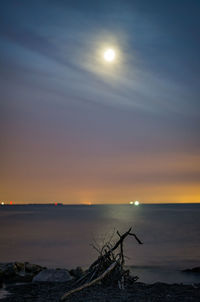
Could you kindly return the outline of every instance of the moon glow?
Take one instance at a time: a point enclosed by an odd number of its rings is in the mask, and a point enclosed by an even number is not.
[[[105,61],[110,62],[114,61],[115,57],[115,51],[112,49],[107,49],[104,53],[104,57]]]

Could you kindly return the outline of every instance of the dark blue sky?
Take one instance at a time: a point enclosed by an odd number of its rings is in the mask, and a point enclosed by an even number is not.
[[[200,59],[200,1],[179,0],[159,1],[138,0],[122,1],[82,1],[46,0],[38,1],[2,0],[0,6],[0,98],[1,154],[2,162],[0,199],[21,202],[50,202],[56,200],[66,202],[128,202],[132,199],[139,199],[144,202],[200,202],[200,142],[199,138],[200,124]],[[116,50],[116,60],[111,64],[104,62],[102,53],[108,46]]]

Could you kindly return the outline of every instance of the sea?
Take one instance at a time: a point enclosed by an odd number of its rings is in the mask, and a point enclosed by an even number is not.
[[[80,266],[85,269],[98,257],[98,250],[107,242],[115,242],[118,238],[117,231],[122,234],[132,227],[132,233],[136,234],[143,244],[138,244],[134,237],[128,236],[124,242],[124,249],[126,264],[133,275],[139,277],[139,281],[147,283],[163,282],[170,283],[183,283],[188,284],[200,282],[200,275],[192,273],[183,273],[184,269],[200,266],[200,204],[142,204],[138,206],[126,204],[128,205],[24,205],[0,206],[0,262],[26,261],[53,268],[66,268],[70,269]]]

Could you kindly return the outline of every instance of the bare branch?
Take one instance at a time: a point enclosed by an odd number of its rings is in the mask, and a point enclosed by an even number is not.
[[[135,234],[131,233],[129,233],[130,236],[134,236],[136,240],[139,244],[143,244],[140,240]]]
[[[63,295],[61,299],[62,301],[72,294],[77,292],[98,282],[101,281],[106,284],[106,283],[111,284],[118,284],[120,289],[124,289],[124,285],[127,278],[130,278],[129,274],[129,270],[124,269],[125,258],[124,253],[124,241],[129,235],[134,237],[139,244],[143,244],[140,240],[135,234],[131,233],[131,227],[129,230],[121,235],[118,230],[116,233],[119,238],[115,243],[112,243],[111,240],[114,236],[114,232],[107,243],[104,236],[103,244],[101,248],[94,240],[95,244],[90,245],[99,253],[99,257],[91,264],[89,268],[81,278],[77,280],[75,284],[79,284],[79,287],[68,292]],[[136,277],[132,277],[131,282],[133,282],[138,279]],[[107,277],[110,272],[111,276]]]
[[[117,263],[118,262],[113,262],[106,270],[103,274],[98,277],[90,282],[83,285],[78,288],[72,290],[67,292],[68,293],[66,293],[61,297],[61,301],[63,301],[70,295],[81,290],[94,284],[100,281],[101,280],[107,275],[116,267]]]

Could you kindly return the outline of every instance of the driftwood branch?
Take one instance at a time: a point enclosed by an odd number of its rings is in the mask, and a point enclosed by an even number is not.
[[[134,236],[136,240],[139,244],[143,244],[140,240],[135,234],[131,233],[129,233],[130,236]]]
[[[135,234],[131,233],[131,229],[133,228],[130,228],[129,230],[122,235],[121,236],[117,230],[117,234],[121,237],[120,238],[116,243],[110,250],[109,248],[107,252],[106,250],[106,253],[102,255],[102,253],[99,257],[90,267],[93,267],[94,266],[105,258],[111,253],[115,251],[120,245],[128,235],[133,236],[134,236],[134,237],[139,244],[143,244]]]
[[[83,289],[95,284],[100,281],[104,284],[109,284],[109,285],[113,284],[118,285],[119,289],[124,289],[125,281],[131,278],[132,282],[136,281],[138,278],[129,276],[129,271],[124,269],[125,258],[124,253],[124,241],[127,236],[131,236],[135,238],[139,245],[143,243],[139,239],[134,233],[130,233],[132,228],[129,228],[129,230],[121,235],[118,230],[116,233],[119,237],[115,244],[112,244],[111,240],[103,243],[102,248],[94,246],[95,250],[99,252],[99,257],[93,262],[89,268],[82,277],[77,280],[74,284],[74,286],[77,285],[78,287],[69,291],[62,296],[61,301],[66,299],[72,294],[80,291]],[[112,237],[115,235],[113,233]]]
[[[61,301],[63,301],[72,294],[82,290],[83,289],[88,287],[100,281],[106,276],[116,267],[117,263],[118,262],[113,262],[107,269],[104,273],[95,279],[90,282],[83,285],[79,287],[69,291],[66,293],[61,297]]]

